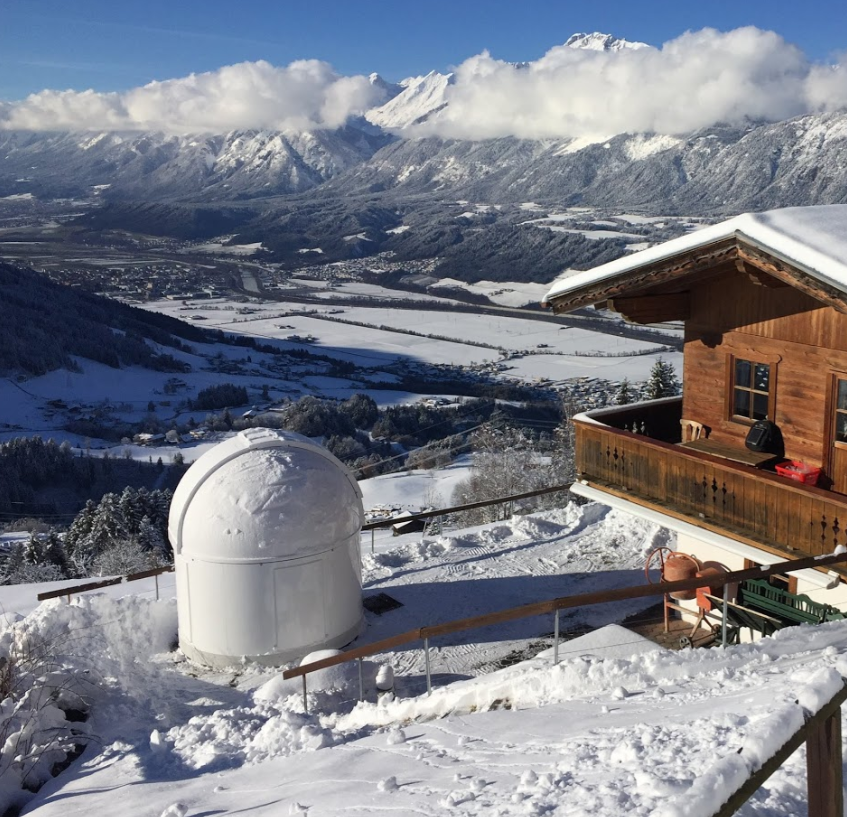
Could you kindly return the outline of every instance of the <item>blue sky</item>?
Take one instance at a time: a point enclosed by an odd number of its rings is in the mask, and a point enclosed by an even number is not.
[[[305,57],[326,60],[341,74],[367,74],[375,70],[392,81],[434,69],[442,71],[487,48],[499,60],[534,60],[576,31],[598,31],[658,45],[687,31],[710,26],[724,31],[748,24],[774,31],[801,48],[813,61],[826,61],[847,50],[847,5],[843,0],[709,0],[699,3],[671,0],[576,2],[565,0],[426,0],[417,3],[398,0],[323,0],[319,2],[191,0],[128,2],[117,0],[4,0],[0,14],[0,99],[16,100],[45,88],[108,91],[120,91],[149,82],[213,70],[233,63],[263,59],[280,66]]]

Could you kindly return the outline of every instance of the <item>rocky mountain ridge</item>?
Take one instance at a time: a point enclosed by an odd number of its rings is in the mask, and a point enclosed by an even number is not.
[[[497,204],[533,201],[557,206],[578,205],[638,209],[643,212],[718,215],[781,206],[847,201],[847,113],[809,114],[781,122],[752,122],[743,127],[715,126],[684,135],[621,134],[605,138],[522,139],[511,137],[470,140],[417,135],[416,126],[430,122],[449,105],[454,75],[433,72],[392,85],[374,73],[369,79],[386,101],[335,130],[289,131],[246,130],[192,136],[138,132],[67,133],[0,131],[0,197],[30,195],[40,198],[71,198],[117,202],[152,202],[220,205],[248,201],[258,204],[291,194],[323,201],[332,196],[378,196],[393,201],[410,196],[436,196]],[[571,36],[563,47],[592,51],[615,51],[652,48],[596,32]]]

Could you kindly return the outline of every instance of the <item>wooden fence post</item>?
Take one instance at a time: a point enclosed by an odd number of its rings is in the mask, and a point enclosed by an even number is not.
[[[808,813],[809,817],[843,817],[843,784],[841,712],[839,708],[821,723],[813,725],[809,730],[806,742],[807,758],[807,779]]]

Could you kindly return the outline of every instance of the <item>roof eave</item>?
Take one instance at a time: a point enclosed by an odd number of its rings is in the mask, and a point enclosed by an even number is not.
[[[565,313],[584,306],[603,303],[616,297],[694,275],[728,262],[746,262],[818,300],[843,312],[847,312],[847,292],[812,269],[775,251],[742,232],[736,231],[733,235],[683,252],[588,283],[581,287],[552,296],[543,305],[552,308],[555,314]]]

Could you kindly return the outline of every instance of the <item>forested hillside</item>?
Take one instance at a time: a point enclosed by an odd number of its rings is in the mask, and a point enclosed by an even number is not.
[[[150,342],[174,349],[187,349],[186,341],[201,341],[204,335],[202,330],[169,317],[148,312],[79,290],[57,285],[35,271],[0,262],[0,374],[23,374],[35,376],[60,368],[75,369],[74,356],[86,358],[117,368],[126,365],[135,364],[161,371],[186,371],[186,365],[168,353],[160,351]]]

